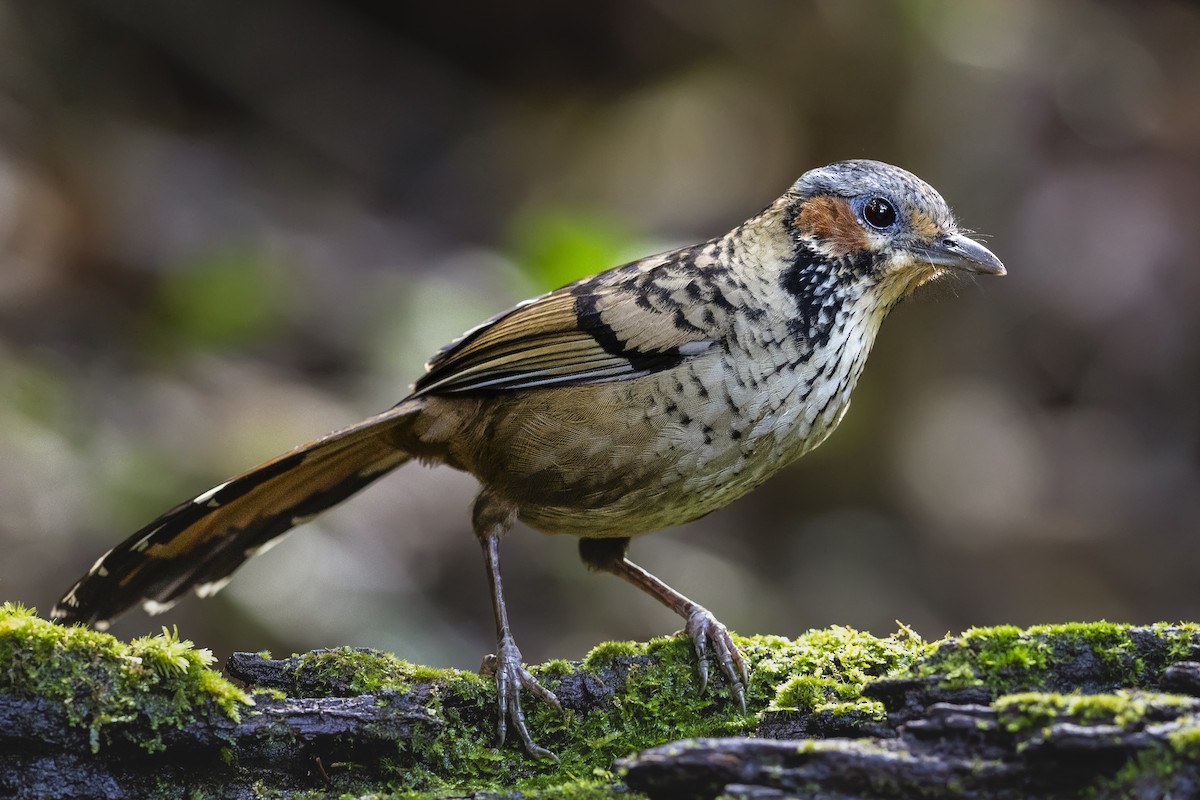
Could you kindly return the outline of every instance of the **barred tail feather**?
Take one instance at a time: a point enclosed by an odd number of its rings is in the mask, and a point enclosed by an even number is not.
[[[389,411],[294,449],[167,511],[100,558],[54,607],[51,617],[64,622],[88,622],[104,629],[109,621],[140,602],[150,614],[164,611],[191,588],[204,598],[218,591],[242,563],[276,543],[285,533],[345,499],[412,458],[399,444],[405,437],[398,435],[420,408],[420,401],[401,404]]]

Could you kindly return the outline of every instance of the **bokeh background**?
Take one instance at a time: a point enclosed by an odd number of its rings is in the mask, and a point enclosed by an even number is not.
[[[886,635],[900,619],[928,638],[984,624],[1200,619],[1200,14],[1192,3],[1005,0],[658,2],[393,3],[334,0],[44,0],[0,3],[0,598],[48,608],[101,553],[168,507],[263,459],[395,403],[435,348],[512,302],[621,261],[718,235],[771,201],[807,168],[846,157],[874,157],[903,165],[931,181],[1009,266],[1008,278],[944,281],[902,306],[889,318],[844,424],[824,446],[745,499],[694,524],[636,541],[631,555],[741,631],[788,634],[839,622]],[[216,599],[186,601],[162,618],[133,612],[114,628],[125,637],[169,626],[217,652],[373,645],[425,663],[473,668],[495,643],[483,567],[468,525],[473,479],[411,465],[247,565]],[[574,540],[517,529],[501,554],[515,632],[528,660],[581,656],[595,641],[670,633],[680,622],[623,583],[580,567]]]

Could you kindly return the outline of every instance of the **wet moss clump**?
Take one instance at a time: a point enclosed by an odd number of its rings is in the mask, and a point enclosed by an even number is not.
[[[235,721],[243,707],[254,704],[247,694],[209,668],[214,656],[164,628],[162,634],[138,638],[125,645],[112,636],[80,626],[61,626],[39,618],[35,611],[10,602],[0,605],[0,693],[61,703],[69,724],[87,729],[91,752],[99,752],[109,731],[141,721],[157,734],[138,743],[150,753],[163,750],[162,734],[167,728],[187,726],[214,706]]]
[[[936,678],[944,688],[986,688],[995,696],[1033,690],[1096,693],[1130,687],[1151,685],[1166,665],[1195,656],[1200,650],[1200,626],[1193,623],[1171,625],[1164,623],[1141,627],[1105,622],[1033,626],[1025,630],[1010,625],[972,629],[957,637],[949,637],[935,644],[927,656],[909,669],[894,673],[894,678]]]
[[[862,691],[865,684],[874,679],[884,677],[915,663],[929,651],[931,647],[907,626],[887,637],[881,638],[846,627],[834,626],[830,628],[809,631],[795,640],[761,637],[756,641],[772,645],[767,655],[757,659],[755,667],[758,680],[771,689],[766,710],[773,712],[822,713],[842,714],[854,712],[879,721],[887,716],[880,701],[864,697]]]
[[[431,682],[483,682],[477,673],[454,669],[430,667],[411,663],[390,654],[368,649],[343,647],[309,652],[289,659],[291,678],[289,689],[293,695],[308,696],[380,694],[397,694],[411,692],[416,685]]]

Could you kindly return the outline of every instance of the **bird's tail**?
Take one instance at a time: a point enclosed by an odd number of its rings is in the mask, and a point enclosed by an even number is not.
[[[100,628],[140,601],[149,613],[163,612],[192,587],[202,598],[218,591],[242,563],[272,545],[289,530],[342,501],[412,458],[400,445],[413,418],[421,409],[421,401],[409,401],[377,416],[304,445],[252,469],[166,512],[100,558],[54,607],[51,617],[66,622],[89,622]]]

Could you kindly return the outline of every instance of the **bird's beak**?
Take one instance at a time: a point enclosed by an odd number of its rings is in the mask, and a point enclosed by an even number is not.
[[[913,248],[913,253],[916,257],[938,266],[961,270],[973,273],[1001,276],[1006,275],[1006,269],[1000,260],[988,249],[972,239],[957,233],[940,235],[934,243]]]

